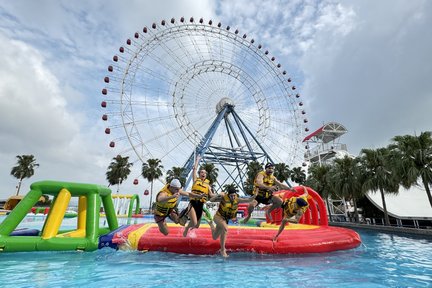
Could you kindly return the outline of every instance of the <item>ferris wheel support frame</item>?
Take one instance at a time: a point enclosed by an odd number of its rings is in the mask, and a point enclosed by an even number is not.
[[[251,131],[234,110],[234,105],[229,104],[225,104],[223,108],[217,115],[214,121],[201,140],[195,150],[189,157],[183,167],[184,168],[186,180],[185,187],[188,187],[191,182],[193,176],[192,171],[193,164],[197,156],[201,157],[200,161],[214,163],[218,163],[225,171],[230,176],[221,183],[217,181],[220,188],[225,184],[228,179],[231,179],[236,185],[244,190],[244,186],[247,164],[251,161],[256,161],[261,158],[263,163],[265,161],[273,163],[273,161],[269,155],[265,150]],[[211,146],[211,141],[216,131],[222,122],[224,118],[226,128],[230,139],[230,143],[231,147]],[[231,115],[248,150],[241,149],[240,140],[234,131],[233,124],[228,120]],[[233,178],[230,172],[225,166],[234,166],[237,171],[237,176]],[[247,133],[255,143],[261,150],[261,152],[253,149]],[[232,136],[239,147],[234,147]]]

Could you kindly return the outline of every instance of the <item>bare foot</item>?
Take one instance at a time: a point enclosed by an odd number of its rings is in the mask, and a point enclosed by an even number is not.
[[[226,253],[226,250],[221,250],[220,253],[222,257],[227,258],[230,256]]]
[[[186,227],[183,232],[183,237],[187,237],[188,231],[189,229]]]

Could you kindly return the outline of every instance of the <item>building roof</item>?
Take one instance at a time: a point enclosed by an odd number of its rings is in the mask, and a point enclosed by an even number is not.
[[[347,132],[347,130],[343,125],[336,122],[330,122],[326,124],[325,124],[321,127],[304,138],[303,142],[310,141],[317,142],[328,143],[336,139],[341,136]]]

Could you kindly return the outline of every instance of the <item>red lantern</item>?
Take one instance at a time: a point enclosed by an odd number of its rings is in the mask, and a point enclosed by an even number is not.
[[[138,185],[138,179],[134,179],[133,183],[134,185]]]
[[[149,195],[149,191],[146,189],[144,192],[144,194],[145,196]]]

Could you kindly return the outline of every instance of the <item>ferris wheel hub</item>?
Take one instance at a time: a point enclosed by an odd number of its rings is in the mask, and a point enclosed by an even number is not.
[[[234,101],[228,97],[224,97],[217,103],[216,108],[216,114],[219,114],[225,107],[226,106],[230,106],[234,107]]]

